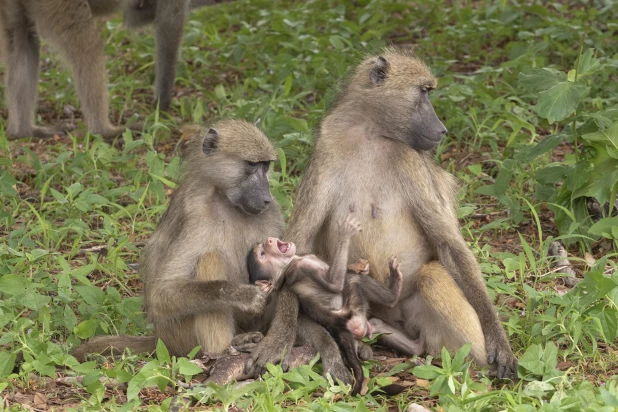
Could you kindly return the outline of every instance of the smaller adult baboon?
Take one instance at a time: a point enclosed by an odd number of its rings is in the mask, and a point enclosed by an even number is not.
[[[184,356],[200,344],[202,352],[220,352],[229,347],[237,333],[248,332],[239,339],[253,341],[259,336],[252,332],[261,330],[260,320],[266,297],[257,287],[248,284],[246,261],[247,250],[261,239],[264,233],[281,233],[282,221],[278,205],[269,192],[268,172],[270,163],[276,158],[275,150],[265,135],[255,126],[244,121],[225,120],[199,132],[188,144],[182,163],[182,176],[168,208],[142,252],[141,271],[144,287],[144,308],[155,329],[155,337],[102,336],[80,346],[74,352],[75,357],[82,360],[85,354],[130,348],[136,351],[153,351],[158,337],[163,341],[172,355]],[[271,362],[284,351],[281,342],[294,341],[295,329],[290,332],[291,337],[275,335],[275,342],[268,342],[270,353],[264,358]],[[277,304],[282,319],[297,316],[298,302],[293,300],[288,313]],[[286,295],[282,295],[284,305]]]
[[[5,84],[9,115],[6,133],[10,138],[29,137],[48,138],[67,129],[54,129],[34,126],[34,115],[38,91],[40,36],[44,37],[52,46],[58,50],[71,69],[85,123],[90,132],[100,134],[105,138],[113,138],[121,134],[125,128],[111,125],[108,114],[108,96],[103,43],[93,17],[110,13],[122,8],[125,13],[125,22],[131,28],[154,22],[157,52],[156,71],[156,97],[162,110],[168,110],[171,101],[176,65],[185,19],[189,6],[190,0],[15,0],[0,0],[0,51],[6,67]],[[196,0],[196,5],[215,3],[217,1]]]
[[[347,260],[350,238],[360,231],[360,221],[351,214],[339,226],[339,241],[330,266],[314,255],[296,255],[295,244],[283,242],[275,238],[270,238],[252,248],[247,258],[247,264],[252,284],[262,284],[268,293],[273,288],[271,299],[275,299],[279,291],[285,288],[292,290],[299,298],[300,306],[302,312],[326,328],[340,347],[348,364],[352,368],[355,381],[352,392],[353,395],[360,392],[363,380],[363,371],[357,352],[357,342],[355,338],[361,338],[366,335],[371,336],[371,325],[366,321],[370,302],[377,302],[391,307],[396,304],[402,287],[402,277],[396,258],[391,259],[390,270],[389,289],[370,277],[347,273]]]
[[[517,361],[485,287],[479,266],[461,234],[456,213],[456,183],[454,177],[435,164],[432,153],[447,131],[435,112],[428,94],[438,83],[426,65],[411,53],[390,48],[380,55],[367,57],[355,68],[320,126],[311,158],[300,185],[284,238],[295,242],[300,253],[312,252],[329,263],[336,243],[337,221],[346,215],[348,202],[354,202],[364,230],[350,241],[350,261],[364,258],[369,261],[371,276],[379,280],[386,278],[388,257],[395,254],[401,262],[404,284],[398,304],[393,308],[371,305],[372,326],[397,331],[397,335],[384,336],[385,340],[403,336],[422,339],[429,352],[439,352],[444,345],[452,351],[472,341],[471,355],[478,364],[496,367],[499,377],[514,377],[517,373]],[[386,342],[393,347],[398,341]]]

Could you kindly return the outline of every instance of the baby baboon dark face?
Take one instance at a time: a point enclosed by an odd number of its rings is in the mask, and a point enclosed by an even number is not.
[[[294,243],[290,242],[283,242],[276,238],[269,237],[264,243],[259,243],[251,249],[247,258],[247,266],[250,276],[250,283],[254,283],[261,280],[269,280],[276,281],[283,268],[294,258],[296,251],[296,247]]]

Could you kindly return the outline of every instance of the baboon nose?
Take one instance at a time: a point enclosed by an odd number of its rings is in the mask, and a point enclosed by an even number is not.
[[[272,199],[272,197],[268,197],[270,198],[265,198],[264,201],[264,205],[266,206],[271,203]]]
[[[447,134],[448,132],[449,131],[445,128],[442,128],[444,129],[440,132],[441,134],[441,136],[443,136]]]

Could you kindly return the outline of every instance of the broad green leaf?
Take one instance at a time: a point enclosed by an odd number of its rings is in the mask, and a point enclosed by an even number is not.
[[[546,90],[556,85],[557,84],[566,80],[566,76],[563,72],[550,68],[531,68],[519,73],[518,78],[518,84],[531,92],[538,92]]]
[[[52,365],[45,363],[38,359],[35,359],[31,364],[34,369],[42,375],[45,375],[51,377],[55,377],[56,373],[56,369],[54,365]]]
[[[203,372],[202,368],[185,358],[181,358],[178,360],[179,372],[181,374],[189,377]]]
[[[530,145],[521,150],[513,157],[516,162],[528,163],[537,157],[553,149],[558,146],[565,136],[561,134],[552,135],[545,138],[535,145]]]
[[[423,379],[430,380],[436,379],[439,376],[445,372],[442,369],[432,365],[423,365],[412,368],[412,373],[416,376]]]
[[[4,172],[0,176],[0,194],[12,198],[17,196],[17,192],[14,187],[16,183],[15,178],[11,174],[6,171],[2,171]]]
[[[288,96],[291,90],[293,81],[293,76],[291,73],[286,79],[284,85],[283,96]]]
[[[99,324],[98,320],[94,319],[90,319],[80,323],[74,330],[74,332],[78,337],[82,339],[86,339],[92,337],[96,332],[97,328]]]
[[[15,353],[11,353],[4,351],[0,351],[0,378],[5,378],[9,376],[13,371],[15,363],[16,357]]]
[[[139,392],[146,383],[147,378],[143,373],[138,373],[129,381],[127,389],[127,401],[131,401],[138,398]]]
[[[557,364],[557,348],[553,342],[547,342],[544,351],[543,356],[543,360],[545,364],[545,374],[552,372],[555,368]]]
[[[167,363],[171,363],[171,359],[168,351],[165,345],[161,339],[158,339],[156,347],[156,356],[159,361]]]
[[[553,86],[549,89],[539,93],[538,101],[534,109],[536,113],[548,120],[550,124],[564,119],[572,114],[578,106],[581,100],[589,90],[587,86],[580,84],[576,84],[569,82],[560,82]]]
[[[532,344],[521,357],[519,361],[519,365],[524,368],[528,371],[535,375],[543,376],[544,368],[544,364],[541,360],[543,353],[540,345]]]
[[[226,92],[224,87],[222,84],[218,84],[215,88],[215,94],[218,99],[224,99],[226,96]]]
[[[0,279],[0,292],[10,295],[19,295],[24,293],[27,287],[31,285],[31,281],[21,276],[10,274],[5,274]]]
[[[618,150],[618,121],[614,121],[609,129],[583,134],[581,137],[585,140],[592,142],[610,143],[613,150]]]
[[[578,80],[582,77],[592,74],[602,68],[600,61],[594,57],[594,49],[590,48],[585,51],[577,60],[575,63],[575,69],[578,70]]]
[[[40,294],[33,290],[29,290],[20,300],[23,305],[27,308],[32,310],[37,311],[46,306],[51,302],[51,298],[48,296]]]
[[[618,226],[618,216],[613,217],[609,217],[601,219],[590,227],[589,232],[592,234],[609,238],[613,238],[612,229]]]
[[[615,340],[618,327],[618,312],[616,309],[609,307],[605,307],[598,315],[602,328],[604,337],[606,343],[611,344]]]
[[[85,303],[92,307],[97,307],[104,302],[104,292],[97,287],[93,286],[76,286],[74,288],[77,292],[83,299]]]
[[[471,343],[467,343],[458,350],[455,355],[452,362],[452,367],[454,371],[460,371],[465,361],[466,356],[468,355],[471,350],[472,345]]]
[[[526,385],[523,392],[528,396],[535,397],[540,397],[544,396],[548,392],[554,390],[554,387],[548,382],[536,381],[532,381]]]

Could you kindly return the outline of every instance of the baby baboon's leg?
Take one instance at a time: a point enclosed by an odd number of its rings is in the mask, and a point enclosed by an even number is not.
[[[398,329],[389,325],[378,318],[373,318],[369,320],[374,333],[384,333],[379,337],[378,341],[382,346],[389,347],[407,356],[419,355],[423,354],[425,349],[422,338],[415,340],[408,337],[405,333]]]
[[[183,32],[184,23],[187,12],[188,4],[188,0],[177,0],[175,1],[158,1],[155,20],[154,24],[155,28],[157,53],[156,64],[156,91],[155,97],[158,102],[160,110],[167,111],[171,103],[172,94],[174,85],[176,65]]]
[[[452,354],[466,343],[472,343],[472,349],[470,355],[480,367],[487,365],[487,358],[485,346],[485,340],[478,316],[446,269],[439,262],[433,262],[423,266],[417,274],[415,282],[415,291],[410,298],[400,302],[402,311],[404,315],[404,326],[408,334],[412,334],[416,331],[420,331],[420,337],[426,344],[429,354],[438,354],[444,345]]]
[[[347,384],[352,384],[353,379],[351,373],[344,363],[338,346],[326,329],[312,320],[302,315],[298,317],[297,338],[297,343],[301,345],[308,344],[312,345],[315,350],[319,352],[322,362],[324,374],[328,373],[336,379],[338,379]]]
[[[230,346],[234,335],[235,326],[234,322],[233,311],[229,308],[223,307],[216,311],[211,311],[205,314],[195,316],[194,326],[194,333],[199,343],[202,347],[202,352],[222,352]],[[202,256],[198,264],[196,276],[197,280],[209,281],[216,280],[225,280],[225,267],[220,255],[216,252],[211,252]]]

